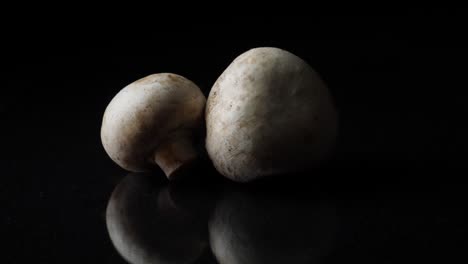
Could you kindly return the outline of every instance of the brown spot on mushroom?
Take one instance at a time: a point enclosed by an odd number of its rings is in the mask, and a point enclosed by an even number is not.
[[[178,82],[182,82],[185,81],[182,77],[174,74],[168,74],[167,76],[170,81]]]
[[[238,124],[238,127],[241,128],[247,127],[249,124],[249,122],[245,120],[240,120]]]
[[[218,86],[218,82],[216,82],[212,89],[214,91],[210,94],[209,99],[208,101],[207,99],[206,108],[205,112],[210,112],[214,106],[217,102],[217,91],[216,91]]]

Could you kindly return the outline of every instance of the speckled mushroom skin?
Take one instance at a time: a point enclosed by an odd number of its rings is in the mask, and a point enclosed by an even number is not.
[[[101,139],[104,147],[111,159],[123,168],[130,171],[147,171],[157,162],[168,176],[182,163],[195,156],[191,138],[193,130],[201,124],[206,100],[199,88],[192,82],[181,76],[169,73],[160,73],[151,75],[134,82],[122,89],[112,100],[106,109],[103,118],[101,130]]]
[[[255,48],[244,53],[235,59],[216,81],[209,95],[205,112],[207,128],[206,147],[213,164],[220,173],[235,181],[244,182],[269,175],[287,173],[306,168],[327,157],[333,148],[337,134],[337,114],[329,90],[316,72],[304,61],[290,52],[276,48]]]

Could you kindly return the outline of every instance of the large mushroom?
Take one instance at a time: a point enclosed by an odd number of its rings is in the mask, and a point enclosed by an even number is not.
[[[331,154],[337,134],[337,113],[329,91],[320,77],[305,61],[291,53],[277,48],[255,48],[244,53],[235,59],[217,80],[211,90],[207,101],[206,114],[207,133],[206,140],[206,149],[217,170],[225,176],[235,181],[244,182],[271,175],[289,173],[304,169],[325,159]]]
[[[200,90],[194,83],[179,75],[168,73],[160,73],[151,75],[134,82],[122,89],[112,100],[105,111],[101,129],[101,138],[104,148],[111,159],[123,168],[130,171],[138,172],[150,170],[156,163],[161,168],[170,180],[179,169],[188,164],[196,158],[197,154],[192,142],[195,129],[202,123],[205,103],[206,99]]]

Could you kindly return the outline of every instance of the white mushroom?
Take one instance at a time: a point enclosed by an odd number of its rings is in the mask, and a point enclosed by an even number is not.
[[[105,111],[101,129],[101,138],[104,148],[111,159],[123,168],[127,170],[136,172],[149,170],[155,164],[159,165],[169,179],[174,175],[176,171],[195,159],[197,155],[192,142],[194,130],[202,123],[204,106],[206,99],[200,90],[194,83],[179,75],[168,73],[161,73],[148,76],[130,84],[121,90],[112,100]]]
[[[291,53],[277,48],[255,48],[244,53],[234,60],[218,79],[212,88],[207,101],[206,114],[207,133],[206,142],[207,151],[217,170],[226,177],[236,181],[243,182],[270,175],[288,173],[303,169],[324,159],[331,153],[337,134],[337,114],[329,90],[316,72],[303,60]]]

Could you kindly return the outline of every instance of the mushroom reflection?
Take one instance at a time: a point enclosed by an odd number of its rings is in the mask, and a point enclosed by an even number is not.
[[[173,200],[168,185],[163,187],[155,183],[152,175],[135,173],[127,176],[114,190],[107,207],[106,220],[109,235],[116,249],[129,263],[190,263],[196,260],[207,247],[206,228],[206,219],[201,219],[190,212],[179,207]]]
[[[233,192],[220,201],[215,209],[209,224],[210,245],[214,255],[219,262],[225,264],[250,263],[316,263],[330,251],[334,238],[337,232],[338,220],[335,207],[324,202],[309,200],[303,197],[298,199],[281,197],[277,195],[259,194],[249,194],[241,192]]]

